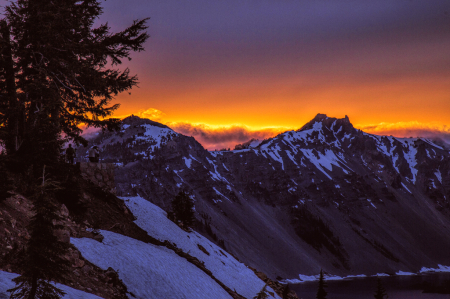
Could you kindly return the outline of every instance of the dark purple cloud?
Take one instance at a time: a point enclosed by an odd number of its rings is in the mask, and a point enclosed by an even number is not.
[[[224,1],[210,1],[206,0],[188,1],[171,0],[159,1],[137,0],[133,1],[107,0],[105,4],[105,13],[101,20],[109,20],[114,29],[118,30],[129,24],[131,19],[151,17],[149,31],[151,37],[146,47],[147,55],[140,54],[133,68],[143,78],[149,78],[145,87],[158,89],[164,86],[187,90],[200,83],[215,84],[239,77],[248,80],[259,77],[290,77],[300,75],[327,81],[347,77],[351,80],[384,80],[389,77],[401,78],[412,73],[426,74],[433,71],[449,76],[450,57],[447,53],[450,37],[450,0],[425,1],[411,0],[397,1],[387,0],[369,1],[351,0],[329,1],[249,1],[234,0]]]

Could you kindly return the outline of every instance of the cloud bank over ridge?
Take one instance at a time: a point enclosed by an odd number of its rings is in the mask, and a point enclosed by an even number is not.
[[[193,124],[181,122],[176,123],[165,123],[175,131],[181,134],[194,137],[204,147],[209,150],[221,149],[226,148],[234,149],[235,145],[243,143],[253,139],[259,139],[261,140],[273,137],[289,129],[286,128],[266,128],[258,130],[253,130],[245,126],[239,125],[219,127],[218,128],[206,125],[207,124]]]
[[[384,123],[379,124],[360,126],[356,126],[360,129],[365,132],[378,135],[391,135],[397,137],[420,137],[434,139],[439,139],[446,143],[450,145],[450,127],[446,125],[438,124],[440,123],[421,123],[414,121],[410,122]]]
[[[243,125],[233,125],[215,126],[202,123],[196,124],[185,122],[169,122],[164,119],[166,115],[163,111],[153,108],[139,110],[136,115],[142,118],[147,118],[165,124],[175,131],[181,134],[194,137],[203,147],[209,150],[219,150],[224,148],[233,150],[236,145],[244,143],[252,139],[257,139],[261,140],[274,137],[279,134],[289,130],[301,128],[302,124],[299,124],[297,128],[277,127],[257,129],[253,129]],[[450,147],[450,127],[437,122],[425,123],[414,121],[408,122],[384,123],[365,125],[355,125],[355,127],[367,133],[378,135],[383,135],[403,138],[414,137],[420,137],[441,140]],[[95,128],[88,128],[82,135],[86,138],[92,137],[100,130]],[[131,115],[114,116],[121,119]]]
[[[267,128],[259,130],[252,130],[247,127],[242,125],[226,126],[217,128],[203,124],[194,124],[179,122],[177,123],[165,123],[171,128],[177,132],[185,135],[193,137],[207,149],[211,150],[227,148],[234,149],[234,146],[248,141],[252,139],[264,139],[273,137],[293,128]],[[415,121],[411,122],[384,123],[362,126],[354,126],[369,134],[392,136],[401,138],[416,137],[421,137],[436,140],[441,140],[450,146],[450,126],[434,123],[421,123]]]

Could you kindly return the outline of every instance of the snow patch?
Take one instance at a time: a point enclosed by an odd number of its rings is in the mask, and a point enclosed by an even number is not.
[[[292,160],[294,164],[298,166],[298,164],[295,160],[295,159],[290,152],[290,151],[287,150],[285,151],[288,157]]]
[[[344,163],[341,159],[337,157],[333,151],[329,150],[325,150],[325,155],[321,154],[322,153],[315,151],[317,152],[317,156],[312,152],[316,150],[308,149],[300,149],[303,153],[309,160],[312,163],[321,171],[331,180],[332,180],[331,176],[322,168],[325,168],[330,171],[332,171],[332,166],[338,167],[344,171],[344,173],[349,173],[345,169],[340,166],[339,163]]]
[[[216,187],[213,187],[213,188],[217,195],[218,194],[220,196],[221,196],[231,202],[232,201],[216,189]]]
[[[319,275],[313,276],[315,275],[311,275],[311,276],[299,274],[299,277],[300,281],[314,281],[318,279],[319,277]]]
[[[441,184],[442,184],[442,176],[440,170],[437,170],[435,173],[437,179],[438,179]]]
[[[413,193],[407,188],[403,182],[401,182],[402,186],[411,194]]]
[[[255,148],[263,141],[261,140],[256,140],[252,141],[249,145],[249,148]]]
[[[277,145],[271,150],[267,149],[266,151],[267,153],[272,159],[277,161],[281,163],[282,167],[283,171],[284,169],[284,165],[282,157],[279,155],[279,151],[281,151],[281,147],[280,149],[279,145]]]
[[[192,156],[192,154],[189,155],[191,158],[192,159],[200,163],[199,161]]]
[[[378,208],[372,203],[373,202],[369,199],[366,200],[372,205],[372,208],[373,206],[376,210]]]
[[[418,170],[414,167],[418,164],[415,157],[417,153],[417,149],[413,145],[409,145],[409,151],[408,153],[404,153],[404,157],[408,163],[410,167],[411,172],[413,176],[412,183],[415,184],[417,174]]]
[[[442,150],[444,150],[442,147],[437,145],[429,139],[421,139],[432,146]]]
[[[191,168],[192,159],[191,159],[184,157],[183,158],[187,167],[190,168]]]
[[[421,268],[420,273],[438,272],[450,272],[450,267],[448,266],[444,266],[439,264],[438,267],[439,268],[430,268],[422,267],[422,270]]]
[[[398,271],[396,274],[396,275],[401,276],[406,276],[417,275],[414,273],[410,272]]]

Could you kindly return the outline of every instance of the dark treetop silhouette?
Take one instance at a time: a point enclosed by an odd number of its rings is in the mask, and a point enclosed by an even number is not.
[[[0,21],[0,138],[6,150],[6,156],[0,155],[1,160],[7,160],[10,169],[24,176],[32,169],[28,194],[33,200],[34,215],[28,227],[31,237],[23,254],[21,275],[14,280],[18,286],[10,290],[12,298],[60,298],[63,293],[48,282],[57,280],[64,283],[65,261],[61,258],[68,246],[54,237],[54,230],[61,228],[53,223],[58,220],[59,203],[55,192],[62,186],[60,173],[64,172],[64,168],[60,163],[61,146],[68,138],[78,143],[87,144],[81,135],[80,124],[110,129],[118,128],[118,119],[106,119],[119,105],[109,106],[110,101],[119,93],[130,89],[137,84],[137,77],[130,75],[128,68],[122,71],[111,68],[120,64],[124,58],[130,59],[131,51],[141,51],[148,36],[146,32],[146,19],[134,21],[132,25],[120,33],[110,33],[107,23],[93,29],[94,20],[103,12],[98,0],[62,0],[58,1],[38,0],[19,0],[6,6],[5,18]]]

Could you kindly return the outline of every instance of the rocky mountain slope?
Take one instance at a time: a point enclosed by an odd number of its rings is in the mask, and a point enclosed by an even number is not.
[[[233,298],[237,299],[252,298],[264,288],[268,298],[279,299],[284,287],[238,261],[230,254],[194,231],[186,232],[168,219],[164,211],[141,197],[131,197],[119,198],[109,191],[112,188],[109,165],[86,163],[78,169],[74,166],[66,166],[68,172],[67,181],[61,181],[68,189],[61,189],[64,194],[57,194],[64,229],[54,232],[59,240],[68,243],[70,248],[64,258],[71,262],[72,266],[64,281],[55,281],[66,285],[58,284],[67,294],[63,298],[156,298]],[[14,287],[13,278],[21,272],[20,256],[26,242],[30,237],[27,227],[31,214],[32,201],[21,195],[17,194],[0,203],[0,236],[4,246],[0,246],[0,298],[8,298],[7,289]],[[288,298],[297,298],[293,292]]]
[[[116,163],[116,181],[118,194],[122,196],[139,196],[167,211],[174,196],[181,190],[188,192],[195,201],[196,216],[199,222],[198,229],[202,234],[234,255],[246,264],[266,273],[272,278],[294,278],[301,274],[317,274],[321,268],[336,275],[388,273],[403,271],[417,272],[423,267],[437,268],[438,264],[450,265],[450,204],[450,156],[449,151],[428,139],[416,138],[400,138],[371,135],[354,128],[348,118],[337,119],[318,114],[314,119],[297,131],[289,131],[256,145],[241,150],[212,152],[205,150],[194,138],[181,135],[161,124],[133,116],[123,120],[122,130],[118,133],[100,133],[90,142],[101,147],[101,156],[104,162]],[[83,159],[86,149],[78,149],[79,159]]]

